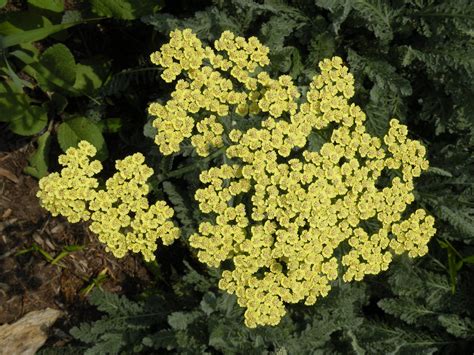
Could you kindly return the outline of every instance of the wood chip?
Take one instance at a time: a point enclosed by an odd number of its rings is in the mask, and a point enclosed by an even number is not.
[[[2,215],[2,219],[6,219],[7,218],[11,215],[12,211],[12,209],[8,208],[7,211],[6,209]]]
[[[22,318],[16,322],[10,325],[4,325],[0,326],[0,354],[16,354],[33,355],[45,342],[47,338],[47,329],[61,316],[62,312],[49,308],[39,311],[34,311],[27,314]]]
[[[6,169],[0,167],[0,176],[4,177],[17,184],[18,182],[19,184],[19,178],[14,174],[10,171]]]

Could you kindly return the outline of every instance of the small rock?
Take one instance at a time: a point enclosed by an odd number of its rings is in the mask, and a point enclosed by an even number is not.
[[[47,339],[47,329],[61,316],[62,312],[47,307],[45,310],[30,312],[13,324],[5,324],[0,327],[0,355],[9,355],[13,354],[24,355],[33,355],[44,344]]]

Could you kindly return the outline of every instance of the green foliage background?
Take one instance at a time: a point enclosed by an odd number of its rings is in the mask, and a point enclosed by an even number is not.
[[[31,157],[27,173],[40,177],[56,167],[47,161],[55,161],[58,154],[81,139],[87,139],[99,148],[101,159],[122,157],[127,152],[142,151],[157,171],[162,171],[153,193],[174,205],[184,236],[175,246],[161,250],[157,258],[161,276],[145,293],[127,298],[94,290],[89,299],[104,316],[95,322],[79,325],[70,331],[78,342],[61,349],[43,349],[43,353],[82,353],[91,354],[148,352],[195,354],[391,354],[472,353],[474,346],[474,246],[474,3],[468,0],[278,0],[143,1],[139,2],[122,0],[84,1],[65,6],[63,1],[30,0],[22,3],[20,12],[3,11],[0,23],[1,72],[0,99],[0,122],[17,135],[27,135],[37,142],[37,150]],[[204,268],[186,247],[188,238],[201,217],[188,192],[198,187],[197,172],[213,163],[212,158],[198,162],[190,149],[180,158],[161,158],[152,142],[153,132],[145,110],[150,101],[166,100],[171,88],[159,79],[160,69],[149,62],[148,55],[162,45],[171,29],[191,27],[203,41],[213,41],[226,29],[245,36],[257,35],[270,49],[273,75],[289,73],[300,86],[305,86],[316,71],[318,60],[335,55],[343,57],[356,79],[356,101],[368,115],[368,126],[371,133],[381,135],[386,131],[390,118],[396,117],[409,126],[410,134],[427,146],[431,169],[417,181],[416,202],[436,217],[438,233],[431,243],[429,255],[413,261],[400,257],[387,272],[359,283],[334,285],[330,295],[313,306],[293,305],[279,326],[249,330],[243,324],[243,313],[234,298],[216,289],[220,270]],[[175,177],[171,171],[191,165],[187,174]]]

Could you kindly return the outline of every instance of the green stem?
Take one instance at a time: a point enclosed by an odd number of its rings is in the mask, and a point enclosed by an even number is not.
[[[181,176],[189,172],[195,171],[201,164],[207,162],[224,153],[227,147],[224,146],[205,158],[201,159],[195,163],[184,167],[179,169],[174,170],[162,175],[162,177],[158,180],[158,184],[159,184],[168,179],[174,177]]]
[[[167,281],[163,276],[160,265],[158,264],[156,260],[152,260],[154,261],[145,261],[145,264],[147,268],[154,277],[156,281],[161,282],[171,287],[169,283]]]

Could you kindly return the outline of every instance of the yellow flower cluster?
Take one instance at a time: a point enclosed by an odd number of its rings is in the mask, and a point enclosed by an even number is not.
[[[95,192],[98,186],[98,181],[93,177],[103,169],[102,164],[98,161],[90,161],[90,157],[93,157],[96,153],[95,147],[85,141],[81,141],[77,148],[69,148],[66,154],[59,157],[59,163],[64,167],[60,173],[52,173],[43,178],[39,182],[39,189],[37,196],[40,200],[42,206],[49,211],[54,216],[63,215],[69,222],[74,223],[84,220],[89,220],[91,215],[87,208],[87,203],[95,199]]]
[[[242,116],[260,113],[258,102],[259,97],[266,94],[265,99],[274,114],[278,114],[279,106],[292,95],[299,94],[289,78],[283,79],[284,92],[272,89],[276,84],[264,73],[256,74],[260,69],[269,63],[268,49],[261,44],[255,36],[247,40],[228,31],[223,32],[220,38],[214,42],[215,51],[210,47],[203,47],[202,43],[189,29],[172,31],[169,43],[163,45],[160,50],[151,54],[151,62],[164,68],[162,78],[167,82],[174,82],[182,73],[183,79],[177,80],[174,90],[165,105],[155,102],[150,105],[148,111],[150,115],[155,117],[153,125],[157,130],[155,141],[163,155],[169,155],[180,151],[180,143],[192,136],[191,142],[200,156],[209,155],[209,146],[220,146],[221,124],[217,118],[227,116],[233,111]],[[203,143],[206,138],[212,139],[207,143]],[[243,85],[245,90],[238,90]],[[194,132],[195,125],[198,133]]]
[[[390,123],[390,128],[383,140],[367,133],[364,124],[366,117],[359,107],[347,101],[354,95],[354,79],[339,57],[323,60],[319,65],[321,73],[314,77],[306,94],[302,96],[289,77],[284,75],[275,80],[262,71],[255,76],[250,75],[257,66],[265,63],[267,50],[257,49],[254,56],[245,54],[246,42],[226,32],[215,44],[216,49],[226,51],[228,56],[217,59],[219,70],[231,70],[230,74],[245,86],[247,93],[219,92],[218,102],[237,104],[236,111],[242,115],[259,113],[263,117],[259,126],[243,131],[234,128],[228,135],[231,144],[224,153],[231,162],[201,173],[200,180],[207,186],[196,191],[195,197],[202,212],[209,214],[210,220],[201,223],[198,232],[191,236],[190,243],[197,251],[199,260],[215,268],[225,260],[232,260],[231,269],[223,271],[218,287],[237,295],[238,303],[246,308],[245,323],[249,327],[260,325],[277,325],[285,313],[285,304],[304,301],[308,306],[327,295],[333,281],[340,277],[345,281],[360,280],[367,274],[376,274],[388,268],[394,254],[407,252],[410,258],[426,254],[428,242],[435,232],[434,219],[420,209],[409,213],[407,206],[414,201],[413,178],[428,168],[425,149],[419,142],[407,138],[407,128],[394,119]],[[308,151],[308,137],[322,129],[330,130],[331,139],[317,151]],[[379,187],[381,178],[387,171],[396,174],[387,187]],[[194,79],[200,74],[197,68],[188,75]],[[214,82],[221,80],[220,74],[216,74]],[[209,74],[217,72],[205,67]],[[198,80],[201,88],[205,78]],[[379,225],[370,230],[367,225]]]
[[[218,148],[222,147],[224,145],[222,137],[224,130],[223,124],[218,123],[215,114],[205,118],[196,124],[196,128],[199,133],[192,136],[191,141],[192,145],[195,147],[197,154],[204,157],[209,155],[211,151],[210,150],[211,147]]]
[[[59,214],[65,216],[71,223],[92,220],[89,229],[98,235],[98,239],[107,246],[107,250],[112,252],[118,258],[125,256],[127,252],[141,253],[146,261],[154,260],[154,253],[157,239],[161,239],[164,245],[169,245],[179,237],[179,230],[170,220],[174,213],[172,209],[163,201],[158,201],[150,206],[146,196],[149,191],[147,180],[153,174],[153,170],[144,164],[144,158],[141,153],[137,153],[116,162],[117,172],[106,181],[104,190],[98,188],[99,184],[94,175],[101,171],[103,165],[97,160],[89,161],[96,153],[96,148],[86,141],[81,141],[77,148],[69,148],[64,155],[59,156],[59,163],[64,166],[60,173],[53,173],[41,179],[39,183],[40,190],[37,195],[43,207],[48,210],[55,216]]]

